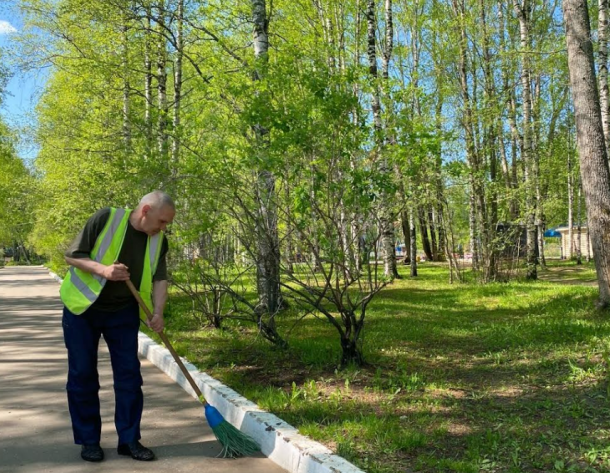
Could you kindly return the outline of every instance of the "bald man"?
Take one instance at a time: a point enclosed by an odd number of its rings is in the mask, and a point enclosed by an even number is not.
[[[86,461],[99,462],[105,458],[100,444],[101,426],[97,356],[99,340],[102,334],[109,348],[114,379],[115,401],[115,425],[118,436],[118,453],[142,461],[155,460],[155,454],[140,443],[140,424],[143,407],[142,380],[138,355],[139,308],[125,281],[129,279],[152,304],[153,319],[147,325],[159,333],[164,327],[163,312],[167,299],[167,273],[166,266],[167,240],[162,232],[174,220],[175,206],[171,198],[163,192],[155,191],[144,196],[134,210],[109,208],[101,209],[91,217],[65,253],[65,259],[71,268],[61,288],[62,300],[65,304],[62,323],[69,364],[67,391],[75,444],[81,445],[81,458]]]

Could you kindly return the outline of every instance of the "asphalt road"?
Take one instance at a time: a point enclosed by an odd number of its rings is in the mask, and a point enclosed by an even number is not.
[[[230,460],[216,457],[221,450],[206,422],[201,405],[146,359],[142,359],[145,404],[142,425],[142,443],[156,452],[158,460],[154,462],[138,462],[116,453],[117,436],[114,427],[114,397],[109,358],[105,343],[100,341],[99,363],[102,413],[102,444],[107,458],[100,464],[84,462],[80,457],[80,447],[73,444],[65,387],[67,371],[67,357],[61,329],[62,306],[58,294],[59,286],[43,267],[8,267],[0,269],[0,473],[140,472],[205,473],[224,472],[273,473],[285,471],[263,456]]]

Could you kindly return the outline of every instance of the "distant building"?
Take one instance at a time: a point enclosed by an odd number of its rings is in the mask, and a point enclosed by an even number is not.
[[[587,225],[585,224],[580,226],[581,238],[581,254],[582,258],[592,258],[593,256],[592,246],[590,241],[590,237]],[[569,228],[566,224],[553,229],[561,234],[561,255],[562,259],[567,259],[569,256]],[[572,257],[576,256],[578,241],[578,226],[573,227]]]

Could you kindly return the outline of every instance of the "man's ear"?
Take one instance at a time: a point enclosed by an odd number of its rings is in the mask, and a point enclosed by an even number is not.
[[[150,211],[151,207],[149,204],[145,204],[142,208],[141,211],[143,216],[146,216],[149,211]]]

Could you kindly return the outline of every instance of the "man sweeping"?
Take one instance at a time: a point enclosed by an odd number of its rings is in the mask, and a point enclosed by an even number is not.
[[[97,363],[98,344],[102,334],[108,346],[113,373],[115,396],[115,425],[118,436],[118,453],[142,461],[155,460],[155,454],[140,443],[140,425],[143,407],[142,379],[138,354],[139,306],[124,281],[131,280],[154,316],[148,326],[159,333],[164,327],[163,312],[167,299],[167,283],[166,256],[168,245],[163,232],[173,220],[176,206],[165,192],[155,191],[144,196],[134,210],[115,208],[104,208],[93,215],[65,253],[65,258],[70,268],[60,289],[61,299],[65,306],[62,321],[69,366],[67,386],[68,400],[75,443],[81,446],[81,456],[85,461],[98,462],[103,460],[104,453],[100,445],[101,425]]]

